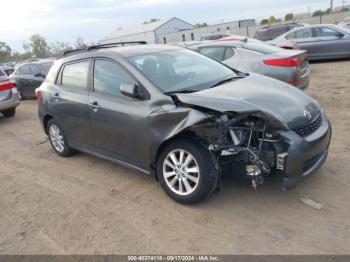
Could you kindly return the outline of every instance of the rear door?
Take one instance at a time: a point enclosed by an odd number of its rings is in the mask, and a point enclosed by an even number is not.
[[[67,137],[69,145],[74,148],[92,148],[93,146],[89,117],[88,106],[88,89],[89,83],[88,78],[88,74],[90,66],[90,62],[89,58],[84,60],[80,60],[65,64],[61,68],[56,84],[51,90],[51,94],[50,103],[52,114],[61,126]]]
[[[131,98],[124,95],[120,92],[120,85],[129,83],[141,86],[128,71],[115,61],[101,58],[95,60],[94,64],[92,81],[93,89],[89,96],[89,113],[95,144],[95,148],[103,154],[132,164],[139,167],[143,164],[139,162],[144,158],[145,148],[148,148],[145,137],[148,135],[143,136],[141,132],[148,132],[146,127],[148,111],[147,110],[148,101]],[[147,169],[150,167],[143,167]]]
[[[286,35],[286,40],[292,41],[296,42],[301,50],[306,50],[309,56],[313,56],[317,55],[316,44],[316,39],[313,34],[312,28],[306,28],[302,29],[299,29],[290,33]]]
[[[317,55],[321,58],[336,58],[343,55],[348,53],[350,49],[350,43],[349,39],[343,38],[344,35],[340,32],[332,28],[324,26],[320,27],[314,28],[314,34],[316,38],[316,47]]]

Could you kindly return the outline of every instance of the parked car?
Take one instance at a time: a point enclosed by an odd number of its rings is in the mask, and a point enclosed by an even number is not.
[[[16,87],[18,90],[22,99],[31,98],[35,98],[35,89],[39,87],[44,80],[47,74],[53,63],[53,60],[41,60],[39,61],[31,62],[22,64],[18,67],[15,70],[10,76],[11,80],[15,83]]]
[[[221,33],[217,34],[203,35],[200,39],[200,41],[215,40],[221,39],[227,37],[231,36],[231,34]]]
[[[200,201],[210,195],[217,186],[224,168],[230,172],[250,177],[253,187],[263,183],[264,176],[277,173],[283,177],[283,188],[289,189],[319,169],[326,159],[331,138],[331,127],[326,115],[317,102],[304,92],[287,84],[261,75],[241,73],[205,56],[190,50],[174,46],[160,45],[121,46],[106,45],[92,46],[85,51],[69,52],[55,63],[43,84],[36,91],[39,108],[39,118],[55,152],[62,157],[67,157],[79,150],[149,174],[154,174],[167,194],[176,201],[187,204]]]
[[[13,67],[5,66],[1,66],[0,68],[1,68],[3,72],[5,72],[7,76],[9,76],[14,72],[14,68]]]
[[[346,18],[337,25],[344,27],[345,27],[349,29],[350,29],[350,17],[348,17]]]
[[[262,41],[270,41],[291,30],[295,28],[302,27],[303,25],[304,24],[294,23],[288,23],[286,24],[282,24],[272,25],[266,26],[259,30],[255,32],[253,38]]]
[[[350,57],[350,29],[341,26],[324,24],[317,25],[312,25],[296,28],[282,35],[271,41],[267,42],[274,45],[280,44],[278,43],[288,41],[293,41],[297,43],[300,49],[307,51],[309,60],[335,59],[338,58],[346,58]]]
[[[16,107],[19,105],[20,101],[17,89],[15,88],[13,83],[10,80],[4,71],[0,68],[0,113],[1,113],[6,117],[12,117],[15,115],[16,111]]]
[[[287,50],[269,45],[254,39],[249,39],[238,36],[215,41],[207,42],[203,44],[192,45],[187,48],[189,48],[225,64],[230,67],[239,71],[256,73],[268,76],[296,86],[302,89],[308,88],[309,80],[309,73],[310,71],[306,51]]]

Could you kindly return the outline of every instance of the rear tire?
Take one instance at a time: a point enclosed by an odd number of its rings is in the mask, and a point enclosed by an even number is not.
[[[157,163],[157,170],[158,178],[163,189],[169,197],[178,202],[184,204],[193,204],[201,201],[208,197],[214,190],[217,185],[218,177],[218,173],[215,169],[214,162],[212,157],[210,151],[198,142],[194,140],[186,139],[177,139],[166,145],[160,154]]]
[[[47,124],[47,133],[49,137],[50,142],[52,146],[52,147],[57,154],[62,157],[68,157],[75,153],[75,151],[69,147],[66,137],[62,129],[59,125],[54,119],[50,119]]]
[[[8,109],[2,112],[5,117],[7,118],[15,116],[16,110],[16,108],[12,108]]]

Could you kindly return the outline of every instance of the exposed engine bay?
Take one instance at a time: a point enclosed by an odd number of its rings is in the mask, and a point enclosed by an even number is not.
[[[227,113],[211,118],[206,122],[190,127],[196,136],[200,137],[205,145],[216,157],[219,170],[223,171],[223,166],[232,163],[238,164],[244,167],[243,173],[238,175],[245,175],[251,178],[253,188],[256,189],[258,185],[263,183],[265,175],[284,170],[284,160],[287,156],[287,144],[283,142],[276,129],[266,120],[257,116],[237,115],[233,113]]]

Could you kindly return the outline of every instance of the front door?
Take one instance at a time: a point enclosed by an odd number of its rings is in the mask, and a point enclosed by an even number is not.
[[[120,65],[114,61],[105,59],[96,59],[94,63],[93,74],[93,91],[89,96],[89,111],[92,130],[96,149],[103,154],[129,163],[146,170],[150,167],[145,166],[141,161],[147,153],[147,116],[148,114],[147,109],[148,101],[135,99],[123,95],[120,91],[120,85],[128,83],[139,85],[135,79]]]

